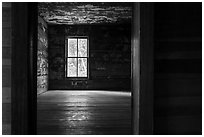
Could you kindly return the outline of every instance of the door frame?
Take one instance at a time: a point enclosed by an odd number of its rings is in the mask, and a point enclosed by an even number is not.
[[[37,113],[36,115],[37,109],[37,24],[38,19],[37,16],[38,11],[37,8],[37,3],[27,2],[11,2],[12,15],[12,47],[11,80],[11,134],[16,135],[35,135],[37,127],[36,120],[37,122]]]
[[[37,3],[25,3],[27,2],[15,3],[13,1],[12,6],[12,67],[11,102],[12,106],[11,123],[11,133],[21,135],[26,134],[33,135],[37,134],[37,65],[37,37],[38,14]],[[139,2],[133,4],[132,34],[131,43],[131,48],[132,52],[131,67],[132,99],[132,134],[136,135],[141,134],[153,134],[153,76],[154,72],[153,67],[153,56],[153,10],[153,3],[137,3]]]
[[[133,14],[133,25],[132,40],[132,102],[133,126],[132,124],[133,130],[133,134],[140,135],[152,135],[153,133],[153,127],[154,123],[153,116],[153,99],[154,95],[153,86],[154,77],[153,79],[154,71],[154,56],[153,52],[154,46],[154,33],[153,29],[154,23],[154,4],[152,3],[134,3]]]

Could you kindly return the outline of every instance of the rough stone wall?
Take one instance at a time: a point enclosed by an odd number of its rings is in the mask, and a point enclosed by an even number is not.
[[[132,3],[130,2],[57,2],[51,2],[47,3],[45,2],[41,2],[43,3],[39,3],[39,15],[45,19],[49,24],[78,24],[91,24],[112,23],[120,23],[127,22],[127,20],[131,20],[132,14]]]
[[[45,21],[40,17],[38,17],[38,50],[37,55],[38,53],[37,66],[37,93],[39,94],[43,92],[47,91],[48,87],[48,46],[47,29],[47,25]]]

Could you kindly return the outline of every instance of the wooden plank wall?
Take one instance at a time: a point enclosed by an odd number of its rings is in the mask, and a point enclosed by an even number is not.
[[[154,50],[155,72],[154,79],[155,77],[154,90],[155,93],[154,98],[154,134],[202,134],[202,72],[202,3],[155,3],[155,39],[154,43],[155,45]]]
[[[95,90],[93,89],[108,90],[130,90],[130,86],[131,62],[131,28],[131,23],[123,24],[118,24],[101,24],[69,25],[48,25],[48,41],[49,45],[48,50],[49,54],[48,58],[49,62],[49,90],[76,89],[88,89]],[[89,40],[89,49],[90,49],[88,65],[89,75],[89,79],[70,79],[65,77],[66,70],[65,69],[65,36],[88,36]]]
[[[2,5],[2,133],[3,135],[12,133],[11,132],[11,92],[11,34],[12,30],[11,25],[11,3],[3,2]]]

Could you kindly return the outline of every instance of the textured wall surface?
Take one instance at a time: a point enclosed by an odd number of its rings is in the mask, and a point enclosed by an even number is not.
[[[52,2],[48,3],[44,2],[43,3],[39,3],[39,15],[45,19],[49,24],[91,24],[112,23],[122,23],[128,21],[126,20],[131,20],[132,12],[132,3],[128,2],[127,3],[123,2],[124,3],[116,2],[89,2],[85,3],[83,2],[65,2],[67,3],[61,2]]]
[[[154,89],[155,93],[154,102],[154,134],[202,134],[202,3],[155,3],[155,45],[154,49],[155,53],[155,74]]]
[[[40,17],[38,19],[38,47],[37,58],[38,56],[37,63],[37,92],[38,94],[43,92],[47,91],[48,87],[48,46],[47,29],[47,25],[45,21]]]
[[[7,134],[11,134],[11,45],[12,47],[11,40],[12,27],[11,24],[11,3],[3,2],[2,5],[2,133],[3,135]]]
[[[49,89],[109,89],[113,89],[130,90],[130,83],[131,61],[131,24],[116,25],[118,24],[110,24],[108,25],[72,25],[68,26],[62,25],[53,25],[49,26],[49,84],[50,82]],[[89,74],[89,80],[70,80],[65,77],[65,36],[88,36],[89,38]]]

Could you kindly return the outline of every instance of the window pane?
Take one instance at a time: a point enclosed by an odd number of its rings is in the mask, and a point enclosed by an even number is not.
[[[67,77],[77,77],[77,58],[68,58],[67,63],[67,68],[68,74],[67,72]]]
[[[77,57],[77,39],[73,38],[68,38],[68,57]]]
[[[78,56],[81,57],[87,57],[87,39],[78,39]]]
[[[78,58],[78,77],[87,77],[87,58]]]

